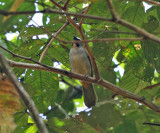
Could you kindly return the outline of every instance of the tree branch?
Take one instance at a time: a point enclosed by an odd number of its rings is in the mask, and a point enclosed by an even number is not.
[[[136,101],[145,105],[156,112],[160,113],[160,107],[154,104],[150,101],[147,100],[143,97],[141,97],[130,92],[119,87],[118,87],[115,85],[107,81],[102,79],[103,80],[97,81],[95,78],[91,77],[86,78],[84,75],[79,74],[68,71],[55,68],[48,66],[47,66],[43,64],[43,65],[44,66],[35,64],[27,63],[16,62],[14,61],[8,60],[9,63],[11,67],[24,68],[39,70],[50,72],[57,73],[68,77],[73,78],[84,81],[94,83],[104,87],[114,92],[119,95],[123,96],[125,98],[131,99]]]
[[[69,23],[68,20],[58,31],[54,34],[49,42],[41,55],[40,60],[39,58],[39,62],[42,62],[43,58],[47,52],[52,43],[57,36]]]
[[[82,92],[82,89],[77,88],[79,87],[74,86],[65,80],[61,77],[61,80],[60,81],[71,87],[77,91],[80,92]]]
[[[156,83],[158,84],[151,85],[144,88],[143,89],[143,90],[150,89],[151,89],[160,85],[160,83]]]
[[[86,49],[92,64],[95,74],[96,79],[99,80],[101,79],[98,69],[95,59],[95,58],[92,53],[90,48],[87,42],[84,42],[85,46]],[[67,17],[68,20],[79,33],[82,39],[82,40],[86,41],[85,36],[84,36],[82,31],[82,27],[81,26],[83,25],[78,25],[75,23],[74,22],[68,14]]]
[[[112,20],[115,21],[119,20],[119,18],[110,0],[106,0],[109,8],[112,16]]]
[[[66,10],[67,10],[67,7],[70,1],[71,0],[67,0],[67,1],[64,6],[63,9]]]
[[[88,14],[86,13],[90,10],[89,9],[93,3],[92,1],[86,9],[85,8],[84,14]],[[83,23],[84,19],[83,17],[80,21],[79,26],[81,27]]]
[[[101,79],[98,69],[95,59],[94,55],[93,55],[89,46],[87,42],[84,42],[86,50],[87,50],[89,56],[94,70],[96,79],[99,80]],[[82,39],[82,40],[86,41],[85,37],[82,32],[81,27],[78,29],[77,29],[79,32]]]
[[[21,98],[25,104],[27,108],[28,108],[31,115],[33,119],[34,120],[37,127],[39,131],[39,132],[44,133],[48,133],[48,131],[42,119],[40,118],[39,113],[33,101],[26,91],[25,91],[23,87],[19,82],[9,66],[8,63],[3,55],[1,51],[0,52],[0,60],[1,64],[7,75],[10,79],[14,85]]]
[[[160,124],[147,122],[145,122],[142,124],[149,125],[160,126]]]
[[[142,41],[145,39],[142,37],[138,37],[136,38],[110,38],[96,39],[87,40],[73,41],[66,41],[58,38],[58,40],[62,42],[63,43],[67,44],[76,43],[81,43],[88,42],[86,43],[91,42],[105,42],[118,41]]]
[[[50,0],[53,4],[57,6],[58,8],[63,9],[63,7],[53,0]]]
[[[61,105],[62,107],[63,104],[77,96],[83,92],[81,91],[77,91],[77,93],[71,96],[64,99],[65,100],[58,105]],[[44,115],[47,115],[53,111],[54,111],[59,108],[56,106],[52,108],[50,108],[52,109],[44,113]]]
[[[96,29],[91,29],[91,31],[95,31],[104,32],[118,34],[126,34],[139,35],[139,34],[131,32],[127,32],[115,31],[102,30]]]
[[[144,1],[153,5],[155,5],[160,6],[160,3],[156,1],[150,0],[141,0]]]
[[[156,44],[160,44],[160,38],[159,38],[148,32],[143,29],[140,28],[124,20],[120,18],[118,17],[120,16],[117,16],[116,12],[110,0],[106,0],[107,3],[113,18],[112,17],[112,21],[123,26],[128,28],[138,33],[144,37],[156,42],[158,43]]]

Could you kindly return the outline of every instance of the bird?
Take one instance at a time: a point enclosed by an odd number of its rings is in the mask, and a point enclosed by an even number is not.
[[[69,55],[69,59],[71,66],[71,71],[77,73],[81,74],[87,77],[88,76],[94,77],[93,76],[93,74],[92,65],[89,57],[88,54],[84,48],[83,49],[82,43],[73,43],[71,47]],[[82,91],[84,98],[84,102],[87,107],[90,108],[96,105],[97,100],[97,96],[93,85],[94,84],[80,80],[81,83],[83,88]],[[73,35],[73,39],[74,41],[81,40],[78,37],[74,36]]]

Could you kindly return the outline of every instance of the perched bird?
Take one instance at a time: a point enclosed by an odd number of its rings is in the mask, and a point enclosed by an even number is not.
[[[93,77],[92,67],[89,56],[88,55],[86,51],[83,47],[81,43],[73,43],[71,48],[70,50],[69,59],[71,64],[72,72],[78,73],[86,76],[91,76]],[[89,108],[93,106],[95,106],[97,99],[97,97],[92,83],[89,83],[84,81],[80,81],[83,87],[83,91],[84,101],[85,105]],[[78,41],[76,40],[81,40],[75,36],[74,35],[73,40]]]

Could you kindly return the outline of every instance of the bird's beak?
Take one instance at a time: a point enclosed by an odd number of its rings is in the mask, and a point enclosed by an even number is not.
[[[72,48],[76,48],[76,44],[74,43],[72,47]]]

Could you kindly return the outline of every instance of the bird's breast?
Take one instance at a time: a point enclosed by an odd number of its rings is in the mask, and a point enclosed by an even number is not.
[[[70,60],[73,73],[74,72],[79,73],[85,75],[91,75],[91,66],[87,55],[84,51],[84,54],[82,51],[81,53],[77,53],[70,55]]]

